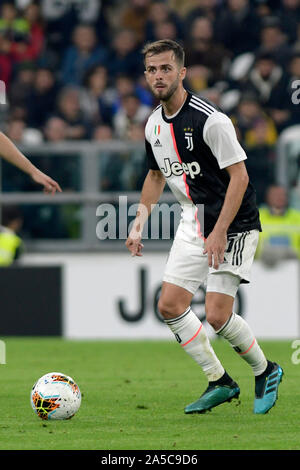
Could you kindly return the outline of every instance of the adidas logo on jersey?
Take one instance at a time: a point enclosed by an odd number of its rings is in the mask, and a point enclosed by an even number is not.
[[[172,174],[176,176],[180,176],[184,173],[190,176],[192,180],[193,179],[201,172],[200,164],[196,161],[190,162],[192,163],[187,163],[173,162],[171,163],[169,158],[164,158],[165,165],[166,166],[161,168],[161,169],[163,173],[166,178],[171,176]]]
[[[157,139],[154,144],[154,147],[162,147],[162,144],[161,144],[159,139]]]

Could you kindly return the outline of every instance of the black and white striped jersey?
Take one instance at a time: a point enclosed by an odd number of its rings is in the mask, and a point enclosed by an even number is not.
[[[206,238],[213,229],[222,207],[229,182],[229,176],[226,167],[246,159],[246,154],[237,139],[234,127],[230,119],[213,104],[189,92],[182,107],[172,116],[166,116],[161,105],[156,108],[148,119],[145,130],[145,140],[149,169],[161,171],[176,198],[182,206],[182,217],[180,227],[184,236],[188,239],[198,236]],[[229,228],[228,233],[236,233],[256,229],[261,230],[254,188],[250,182],[240,208],[235,218]],[[204,217],[200,217],[198,210],[200,204],[204,209]]]

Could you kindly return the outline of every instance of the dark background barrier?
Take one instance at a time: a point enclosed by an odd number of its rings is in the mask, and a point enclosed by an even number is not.
[[[16,267],[0,268],[0,336],[58,336],[62,335],[62,267],[24,267],[18,266]]]

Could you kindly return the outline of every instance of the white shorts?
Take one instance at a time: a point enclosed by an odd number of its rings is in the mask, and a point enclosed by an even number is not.
[[[258,229],[234,234],[229,234],[224,260],[217,270],[208,266],[208,259],[207,254],[203,255],[204,245],[204,241],[200,239],[195,243],[188,242],[179,237],[175,237],[166,265],[163,281],[177,285],[184,288],[194,295],[200,284],[206,285],[206,291],[223,293],[235,297],[237,291],[240,283],[246,283],[250,282],[250,273],[256,249],[258,243],[259,233]]]

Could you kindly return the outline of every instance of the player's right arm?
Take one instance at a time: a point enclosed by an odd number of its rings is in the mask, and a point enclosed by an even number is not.
[[[17,167],[32,178],[32,180],[39,184],[43,186],[45,192],[53,194],[57,191],[61,192],[62,191],[58,183],[51,178],[47,175],[42,172],[36,167],[32,164],[28,158],[20,152],[10,139],[1,132],[0,133],[0,156],[8,162],[12,164]]]
[[[126,245],[132,256],[142,256],[142,252],[143,244],[141,243],[143,227],[149,216],[154,206],[158,201],[164,189],[166,181],[160,170],[154,170],[150,169],[145,179],[142,190],[139,204],[133,226],[127,239]]]

